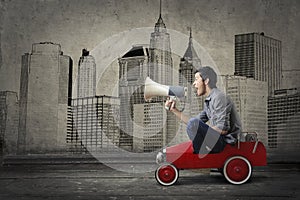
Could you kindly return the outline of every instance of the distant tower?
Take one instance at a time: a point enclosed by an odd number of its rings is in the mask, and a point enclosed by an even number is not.
[[[78,78],[77,93],[77,97],[79,98],[88,97],[92,97],[96,95],[96,66],[94,57],[91,55],[89,55],[89,51],[85,49],[82,50],[82,55],[80,58],[78,65]]]
[[[201,98],[197,97],[193,91],[193,89],[192,85],[194,81],[195,77],[194,78],[195,70],[200,67],[201,67],[201,61],[196,52],[193,46],[192,37],[192,31],[190,27],[190,34],[188,46],[183,57],[182,57],[180,61],[179,72],[179,84],[185,87],[188,87],[188,94],[187,99],[186,110],[187,114],[192,115],[197,115],[199,112],[200,107],[202,108]]]
[[[149,50],[147,46],[141,45],[136,45],[123,56],[119,60],[119,87],[120,109],[120,146],[128,150],[132,150],[133,140],[133,134],[134,118],[133,120],[134,105],[144,103],[144,95],[143,86],[147,75],[147,71],[149,55]],[[136,111],[144,113],[144,110]]]
[[[166,112],[164,108],[164,98],[160,97],[156,97],[158,98],[153,98],[151,102],[144,104],[144,108],[145,112],[144,117],[144,151],[148,152],[156,150],[168,144],[173,139],[177,132],[177,120],[173,113]],[[156,82],[166,85],[174,85],[173,76],[173,64],[171,52],[170,41],[170,36],[163,21],[161,12],[162,10],[162,1],[160,0],[160,6],[159,17],[155,25],[154,30],[151,34],[150,38],[149,59],[149,63],[148,76]],[[136,106],[136,110],[140,109]]]
[[[190,34],[188,46],[182,59],[181,60],[181,61],[185,61],[185,63],[180,63],[183,65],[189,66],[190,67],[185,67],[181,66],[184,68],[181,72],[185,74],[186,73],[187,73],[186,76],[190,78],[191,77],[193,78],[191,79],[185,79],[191,81],[191,83],[193,82],[194,78],[194,74],[192,73],[192,77],[189,72],[190,72],[194,72],[186,69],[190,69],[193,67],[197,69],[197,68],[201,67],[201,60],[198,56],[197,53],[194,48],[193,45],[192,30],[190,26]],[[186,70],[187,70],[187,72],[183,72]]]
[[[241,76],[245,76],[249,78],[254,78],[255,80],[264,81],[268,82],[268,94],[273,96],[274,90],[281,89],[282,63],[282,58],[281,41],[265,36],[264,33],[248,33],[246,34],[235,35],[235,75]]]
[[[161,1],[159,18],[150,37],[150,48],[135,46],[120,59],[119,60],[120,69],[119,86],[120,108],[120,124],[121,128],[120,145],[127,149],[132,148],[133,151],[138,152],[143,151],[150,152],[165,146],[172,137],[167,133],[176,134],[175,128],[175,117],[172,113],[168,113],[164,110],[163,101],[164,98],[160,97],[155,98],[150,102],[145,102],[143,97],[144,93],[143,89],[146,76],[161,84],[169,85],[173,84],[173,68],[170,44],[170,37],[161,16]],[[167,119],[167,125],[164,123]]]
[[[171,54],[170,40],[170,36],[167,32],[166,26],[163,21],[161,14],[162,3],[161,0],[160,1],[160,11],[158,20],[154,28],[154,32],[151,33],[150,43],[149,74],[150,78],[157,82],[162,84],[169,85],[173,84],[173,64]]]
[[[202,101],[203,97],[198,97],[194,92],[192,85],[194,81],[195,77],[194,78],[195,70],[200,67],[201,67],[201,61],[196,52],[193,46],[192,31],[191,27],[190,30],[190,34],[189,39],[188,46],[183,56],[180,60],[179,71],[179,85],[183,86],[188,88],[188,93],[185,101],[184,110],[183,112],[188,116],[194,116],[198,114],[199,114],[200,110],[202,110],[203,105]],[[174,143],[178,143],[183,141],[187,139],[186,134],[181,134],[177,141]],[[185,131],[186,133],[186,126],[185,124],[181,122],[180,125],[180,132],[184,133]]]
[[[61,151],[65,151],[66,144],[67,122],[67,110],[69,101],[71,98],[71,93],[72,61],[70,57],[62,54],[61,45],[48,42],[36,43],[32,45],[32,53],[23,55],[22,60],[20,83],[20,99],[19,103],[20,109],[18,147],[18,153],[47,153]]]

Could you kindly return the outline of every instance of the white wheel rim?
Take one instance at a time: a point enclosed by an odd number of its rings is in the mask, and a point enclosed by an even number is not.
[[[155,173],[156,179],[160,184],[165,186],[169,186],[173,184],[177,181],[179,175],[178,171],[176,167],[170,164],[166,164],[159,166],[159,167],[156,171]],[[161,179],[162,174],[163,174],[165,173],[160,170],[163,170],[163,168],[166,168],[167,172],[169,169],[170,173],[174,172],[174,174],[170,174],[175,177],[171,180],[173,181],[167,182]]]
[[[242,184],[248,181],[251,176],[252,172],[252,167],[249,161],[245,158],[241,156],[234,156],[230,158],[226,161],[226,162],[223,169],[223,173],[225,177],[230,183],[238,185],[238,184]],[[227,172],[227,168],[230,166],[228,166],[230,162],[234,160],[235,159],[239,159],[245,162],[248,168],[248,172],[246,177],[242,180],[238,181],[233,180]],[[238,166],[237,168],[239,169]]]

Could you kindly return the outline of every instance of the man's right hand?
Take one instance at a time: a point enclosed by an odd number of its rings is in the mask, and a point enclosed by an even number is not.
[[[172,112],[173,111],[176,109],[176,101],[171,98],[168,98],[165,103],[165,108],[170,111]]]
[[[182,120],[186,125],[189,119],[189,117],[185,115],[180,111],[176,108],[176,100],[171,98],[168,98],[165,103],[165,108],[175,114],[177,118],[178,117],[181,121]]]

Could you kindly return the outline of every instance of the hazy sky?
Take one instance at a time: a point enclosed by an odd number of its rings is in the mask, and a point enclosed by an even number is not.
[[[33,43],[49,41],[60,44],[65,55],[69,55],[73,60],[74,68],[78,68],[77,64],[83,48],[90,50],[101,47],[107,41],[114,41],[114,37],[130,33],[135,29],[147,27],[154,27],[159,15],[159,0],[25,0],[0,0],[0,42],[1,46],[0,57],[0,90],[19,91],[19,85],[21,62],[21,56],[26,53],[30,53]],[[234,66],[234,34],[257,32],[262,32],[266,35],[282,41],[282,46],[284,78],[283,87],[292,87],[298,83],[297,79],[299,75],[300,36],[299,15],[300,1],[295,0],[185,0],[162,0],[162,17],[168,29],[174,30],[181,34],[189,35],[187,27],[192,27],[194,40],[200,44],[211,57],[218,67],[221,74],[233,74]],[[150,35],[137,38],[137,43],[144,42],[149,43]],[[186,48],[188,41],[182,40],[182,47]],[[118,40],[111,45],[118,47]],[[128,45],[128,50],[132,44],[122,44]],[[119,56],[123,54],[120,49]]]

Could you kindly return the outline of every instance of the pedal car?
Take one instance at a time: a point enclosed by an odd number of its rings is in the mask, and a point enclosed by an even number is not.
[[[246,182],[250,179],[252,172],[252,168],[255,166],[263,166],[267,165],[266,156],[266,149],[262,142],[258,141],[256,133],[243,133],[244,139],[239,138],[235,145],[227,144],[222,152],[219,153],[207,154],[202,155],[193,153],[193,149],[192,142],[190,141],[167,147],[157,154],[156,161],[159,165],[155,173],[155,177],[159,184],[166,186],[173,185],[177,180],[179,176],[179,170],[206,168],[217,168],[223,174],[227,181],[233,184],[242,184]]]

